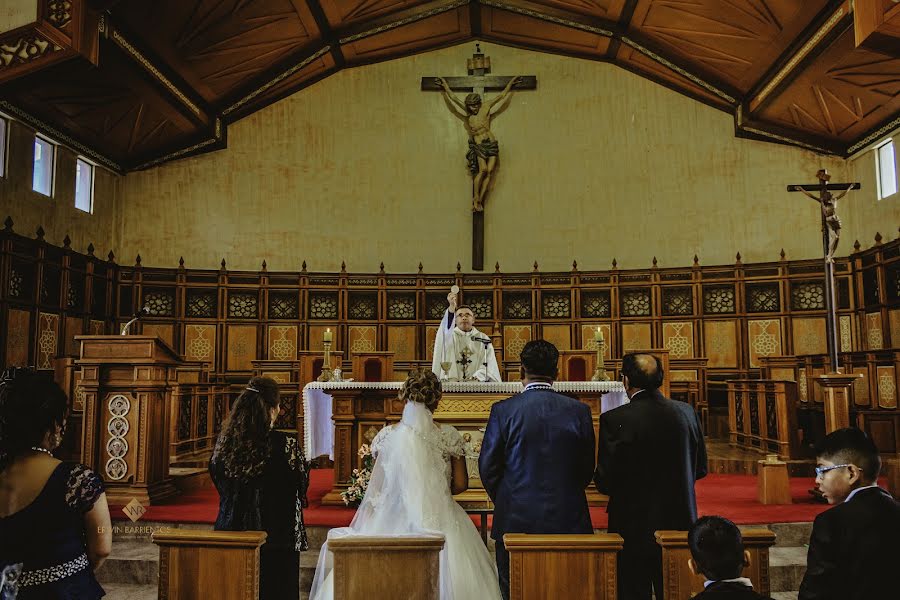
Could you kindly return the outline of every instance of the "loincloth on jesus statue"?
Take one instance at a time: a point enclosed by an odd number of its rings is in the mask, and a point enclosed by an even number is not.
[[[486,139],[479,143],[470,138],[469,141],[469,149],[466,155],[469,170],[472,175],[478,174],[479,170],[478,158],[481,158],[486,160],[491,157],[499,156],[499,141]]]

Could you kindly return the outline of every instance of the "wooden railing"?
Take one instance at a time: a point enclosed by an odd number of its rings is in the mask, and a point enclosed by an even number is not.
[[[840,368],[844,372],[864,375],[856,381],[850,391],[850,422],[868,433],[884,456],[900,456],[900,437],[894,433],[900,429],[900,408],[898,404],[900,389],[900,349],[881,350],[839,353]],[[815,377],[827,371],[827,355],[803,355],[795,356],[770,357],[762,360],[762,377],[797,382],[801,426],[805,437],[811,443],[815,443],[824,436],[823,397],[821,389],[815,382]]]
[[[730,443],[736,446],[765,453],[777,453],[781,459],[791,459],[800,458],[802,454],[797,425],[797,384],[789,381],[761,380],[729,380],[728,385],[729,419],[729,435]]]

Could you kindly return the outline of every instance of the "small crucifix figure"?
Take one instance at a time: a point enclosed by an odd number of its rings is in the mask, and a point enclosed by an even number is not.
[[[825,169],[821,169],[817,172],[818,184],[798,185],[787,185],[787,192],[800,192],[819,203],[821,208],[821,223],[823,239],[823,250],[825,257],[825,270],[826,330],[828,351],[831,364],[831,371],[835,372],[838,367],[837,320],[834,292],[834,253],[839,242],[841,222],[836,213],[837,202],[852,190],[861,189],[860,183],[829,183],[831,177]],[[842,191],[836,198],[831,191]],[[818,191],[818,196],[812,193]]]
[[[464,348],[460,353],[460,359],[455,362],[461,366],[463,377],[463,381],[468,380],[468,376],[467,371],[468,365],[472,363],[470,357],[473,353],[468,348]]]
[[[422,77],[421,86],[422,91],[441,91],[452,113],[462,120],[469,137],[469,147],[466,157],[470,173],[473,178],[472,206],[473,216],[473,270],[483,270],[484,232],[484,204],[489,191],[499,154],[499,144],[490,127],[493,107],[502,105],[512,90],[536,89],[537,81],[535,76],[490,76],[490,58],[481,53],[480,45],[476,43],[476,51],[467,62],[469,77]],[[451,91],[471,91],[463,101],[456,97]],[[502,92],[489,100],[484,100],[484,93],[489,90]]]

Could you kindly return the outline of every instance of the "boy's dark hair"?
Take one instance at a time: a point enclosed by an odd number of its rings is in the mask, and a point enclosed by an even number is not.
[[[736,525],[728,519],[718,516],[703,516],[690,529],[688,533],[688,542],[691,554],[698,570],[710,580],[715,581],[740,577],[744,564],[742,536],[740,531]]]
[[[558,370],[559,351],[551,342],[544,340],[534,340],[525,344],[520,354],[520,361],[525,373],[531,376],[552,379],[556,378]]]
[[[878,477],[881,467],[881,459],[877,448],[870,438],[861,430],[854,428],[843,428],[828,434],[816,447],[816,456],[837,464],[852,464],[856,466],[862,471],[865,481],[874,482]]]
[[[638,353],[628,353],[623,356],[622,361],[622,374],[628,377],[630,386],[636,388],[647,390],[655,390],[662,386],[664,379],[664,370],[662,362],[657,356],[648,354]],[[655,364],[655,368],[652,367],[648,368],[639,361],[639,357],[649,357],[653,359]]]
[[[6,369],[0,376],[0,470],[4,469],[15,457],[41,443],[45,435],[55,427],[63,425],[67,415],[68,405],[65,393],[55,382],[50,373],[27,368],[13,368]]]

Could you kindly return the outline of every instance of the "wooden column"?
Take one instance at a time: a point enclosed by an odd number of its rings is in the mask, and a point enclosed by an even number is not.
[[[260,546],[266,541],[267,533],[258,531],[231,532],[176,529],[153,532],[151,539],[160,548],[158,595],[159,599],[174,600],[201,600],[209,598],[220,600],[257,600],[259,596]]]
[[[615,600],[617,596],[617,584],[616,553],[622,549],[623,539],[616,534],[547,535],[505,534],[504,543],[510,555],[510,600],[542,600],[550,598],[578,598],[582,600]]]
[[[815,383],[821,387],[823,393],[826,433],[850,426],[849,408],[850,404],[850,388],[855,380],[861,378],[862,374],[830,373],[814,377]]]
[[[656,531],[656,542],[662,547],[662,564],[665,598],[678,600],[691,597],[704,589],[705,576],[693,574],[689,569],[688,560],[691,556],[688,544],[686,531]],[[750,553],[750,563],[743,571],[741,575],[750,579],[756,592],[768,597],[770,591],[769,568],[769,549],[775,542],[775,533],[766,529],[748,529],[741,531],[745,550]]]
[[[383,537],[354,536],[329,540],[328,547],[334,556],[334,600],[395,600],[400,599],[439,600],[440,592],[439,554],[444,545],[444,536]]]

